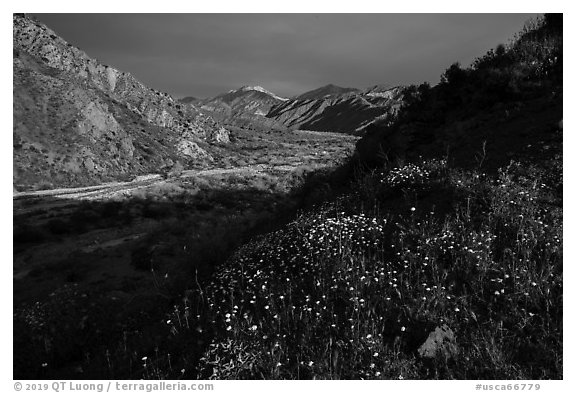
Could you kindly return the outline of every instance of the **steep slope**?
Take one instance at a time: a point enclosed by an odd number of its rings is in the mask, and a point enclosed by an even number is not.
[[[94,184],[101,181],[157,171],[163,167],[169,167],[178,161],[188,164],[205,164],[211,161],[208,142],[228,142],[228,132],[216,122],[193,107],[180,104],[167,94],[148,88],[129,74],[99,63],[65,41],[44,25],[20,14],[13,14],[13,51],[14,83],[13,95],[14,186],[19,189],[59,186]]]
[[[283,126],[273,119],[267,118],[266,115],[272,107],[287,100],[274,94],[259,86],[244,86],[209,99],[193,102],[194,105],[225,124],[246,128],[257,127],[261,128],[284,129]]]
[[[267,115],[267,117],[274,119],[292,129],[298,129],[347,133],[354,134],[362,134],[364,129],[376,119],[384,118],[398,110],[402,99],[403,87],[394,87],[381,92],[377,95],[371,95],[359,92],[355,89],[346,89],[331,85],[323,87],[307,93],[273,107]]]
[[[561,23],[548,14],[537,29],[524,31],[508,48],[501,46],[475,61],[471,67],[464,69],[457,63],[448,68],[442,76],[440,83],[433,87],[426,84],[406,88],[404,104],[393,122],[379,121],[368,127],[366,135],[357,144],[357,152],[363,161],[377,165],[386,160],[393,161],[417,160],[429,157],[447,156],[452,164],[469,168],[479,166],[488,171],[494,171],[506,164],[521,157],[530,161],[553,157],[561,148],[561,122],[563,115],[562,59],[562,36]]]

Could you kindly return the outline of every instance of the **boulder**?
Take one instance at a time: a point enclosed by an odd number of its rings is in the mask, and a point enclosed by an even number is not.
[[[454,357],[458,352],[454,332],[445,324],[435,328],[435,330],[431,332],[425,342],[418,348],[418,354],[423,358],[428,359],[432,359],[440,357],[446,359]]]

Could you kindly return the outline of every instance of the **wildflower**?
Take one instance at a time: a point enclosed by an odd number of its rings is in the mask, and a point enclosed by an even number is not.
[[[403,326],[401,328],[402,333],[403,332],[407,329]]]
[[[374,357],[378,357],[379,355],[378,351],[377,353],[376,351],[373,355]]]
[[[411,210],[413,212],[417,209],[415,207],[411,207],[410,211]]]

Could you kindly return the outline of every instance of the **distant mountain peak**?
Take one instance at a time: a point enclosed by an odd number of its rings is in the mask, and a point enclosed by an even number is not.
[[[357,93],[361,90],[354,88],[348,88],[335,85],[331,83],[316,89],[307,92],[300,95],[295,98],[297,100],[320,99],[327,97],[333,96],[337,96],[352,93]]]
[[[271,92],[260,86],[253,86],[245,85],[235,90],[234,89],[229,91],[228,93],[244,92],[255,91],[263,93],[268,95],[278,100],[282,101],[286,101],[289,99],[281,97]]]

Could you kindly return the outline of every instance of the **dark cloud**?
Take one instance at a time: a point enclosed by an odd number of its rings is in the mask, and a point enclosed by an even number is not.
[[[280,95],[291,96],[331,83],[348,87],[365,88],[375,84],[436,83],[444,70],[456,60],[465,65],[500,43],[505,43],[520,29],[531,14],[231,14],[35,14],[38,18],[67,40],[101,61],[124,71],[129,71],[149,86],[180,96],[209,97],[245,84],[258,84]]]

